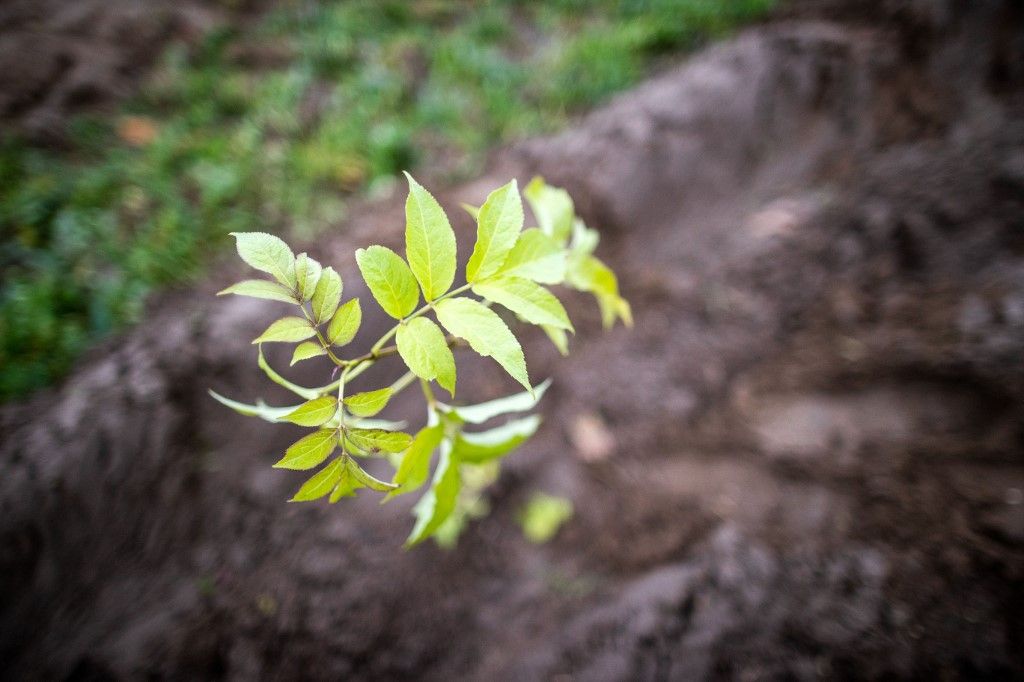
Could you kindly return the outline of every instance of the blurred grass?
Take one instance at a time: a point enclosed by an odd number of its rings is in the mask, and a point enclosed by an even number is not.
[[[273,11],[242,32],[226,29],[207,36],[199,47],[171,46],[145,88],[116,117],[76,119],[71,126],[71,149],[57,152],[34,148],[8,135],[0,139],[0,274],[0,401],[22,395],[59,377],[87,345],[140,317],[145,296],[154,289],[194,279],[231,230],[293,231],[308,236],[341,216],[347,196],[385,191],[401,169],[419,169],[435,180],[458,180],[479,170],[489,148],[519,137],[555,129],[571,115],[636,82],[659,56],[690,47],[765,14],[774,0],[557,0],[545,3],[505,0],[407,2],[352,0],[346,2],[294,3]]]

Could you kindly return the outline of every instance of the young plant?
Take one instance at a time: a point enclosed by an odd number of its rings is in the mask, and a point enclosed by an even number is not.
[[[631,326],[630,305],[619,295],[616,274],[593,255],[599,236],[576,217],[569,193],[534,178],[524,191],[539,225],[523,231],[524,209],[515,179],[491,193],[482,207],[465,207],[477,221],[477,240],[465,269],[466,283],[453,288],[456,272],[456,239],[445,212],[431,194],[406,173],[410,189],[406,204],[406,259],[381,245],[355,250],[356,263],[375,301],[397,323],[362,354],[345,358],[342,351],[356,335],[362,320],[362,304],[355,298],[342,302],[343,282],[337,272],[302,253],[296,256],[283,240],[265,233],[234,233],[240,258],[272,278],[242,281],[220,292],[285,302],[297,306],[297,313],[277,320],[252,342],[258,346],[257,363],[270,379],[306,401],[286,407],[239,403],[211,391],[213,398],[244,415],[312,428],[311,432],[290,446],[274,467],[307,471],[325,465],[301,486],[290,501],[310,501],[327,497],[332,504],[364,487],[387,494],[383,501],[428,486],[414,509],[416,523],[406,543],[408,547],[432,536],[445,543],[453,542],[469,517],[482,513],[482,490],[497,477],[499,460],[534,434],[541,423],[537,414],[513,419],[486,431],[473,429],[495,418],[530,411],[542,397],[550,381],[532,386],[519,341],[493,307],[496,303],[526,322],[541,326],[564,356],[573,327],[561,303],[544,285],[563,284],[595,295],[606,328],[619,319]],[[452,348],[464,344],[482,356],[493,358],[525,391],[476,405],[451,405],[434,397],[433,382],[455,399],[457,371]],[[295,343],[291,364],[324,355],[335,367],[336,381],[310,389],[286,380],[269,365],[261,348],[264,343]],[[426,424],[413,435],[402,430],[405,424],[376,418],[392,397],[418,379],[426,404]],[[359,392],[349,391],[354,381],[375,363],[397,355],[409,370],[390,386]],[[360,462],[373,457],[387,458],[395,470],[390,482],[369,474]]]

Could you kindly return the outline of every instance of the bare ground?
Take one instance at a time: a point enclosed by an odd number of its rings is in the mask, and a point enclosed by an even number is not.
[[[203,35],[230,22],[240,24],[262,4],[257,0],[234,0],[225,3],[214,0],[6,0],[0,4],[0,124],[36,142],[51,145],[65,142],[69,117],[85,112],[112,113],[115,104],[135,91],[169,41],[195,46]]]
[[[487,178],[441,195],[450,211],[513,175],[524,181],[537,171],[570,188],[586,218],[606,235],[598,253],[616,267],[637,315],[636,329],[602,334],[589,300],[567,296],[579,322],[572,357],[561,360],[540,333],[522,335],[533,377],[554,376],[538,437],[508,460],[487,518],[473,525],[454,551],[399,548],[409,526],[408,501],[381,508],[369,495],[337,507],[283,504],[300,480],[269,467],[295,432],[229,414],[205,396],[207,385],[232,395],[284,399],[257,377],[248,341],[274,312],[265,305],[212,298],[218,284],[165,297],[144,326],[94,355],[61,388],[0,412],[0,658],[10,679],[731,679],[1024,677],[1024,407],[1024,77],[1024,22],[1015,3],[900,3],[876,13],[831,11],[821,20],[781,20],[710,49],[613,102],[563,135],[522,145],[497,157]],[[397,198],[359,209],[315,254],[339,263],[351,294],[359,293],[351,251],[360,244],[400,239],[401,201]],[[550,545],[530,546],[514,524],[518,506],[537,487],[573,498],[577,515]],[[468,356],[460,357],[460,391],[485,398],[508,387],[498,370]],[[595,461],[584,437],[606,429],[613,452]],[[356,343],[387,324],[377,317]],[[395,413],[416,414],[411,396]]]

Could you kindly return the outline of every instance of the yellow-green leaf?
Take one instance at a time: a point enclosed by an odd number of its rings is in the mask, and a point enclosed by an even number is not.
[[[361,324],[361,308],[359,299],[352,299],[340,306],[333,316],[327,330],[327,337],[329,342],[338,346],[343,346],[351,341],[355,336]]]
[[[402,258],[386,247],[375,245],[365,249],[358,249],[355,255],[361,273],[374,297],[387,314],[397,319],[401,319],[413,312],[419,299],[417,283],[410,268]]]
[[[565,330],[563,329],[547,325],[541,325],[541,327],[556,348],[562,356],[567,356],[569,352],[568,343],[568,337]]]
[[[352,458],[346,458],[348,471],[357,482],[361,485],[380,492],[389,492],[394,490],[398,487],[394,484],[379,480],[368,473]]]
[[[454,407],[443,404],[442,408],[453,413],[462,421],[474,424],[481,424],[493,418],[504,414],[525,412],[534,408],[543,396],[551,384],[550,378],[539,384],[532,392],[523,392],[484,402],[479,404]]]
[[[481,355],[492,357],[515,379],[527,389],[532,390],[530,384],[522,348],[516,338],[497,314],[489,308],[472,299],[459,297],[442,300],[435,307],[437,316],[442,325],[452,334],[466,340],[475,351]]]
[[[539,325],[547,325],[572,332],[573,328],[564,308],[556,297],[539,284],[521,277],[500,276],[474,284],[472,290],[482,297],[500,304],[517,314],[528,322]]]
[[[522,232],[513,248],[508,255],[498,274],[521,277],[545,284],[558,284],[564,281],[566,269],[566,252],[549,236],[537,228],[531,228]]]
[[[292,366],[298,362],[315,357],[325,355],[326,351],[318,342],[306,341],[296,346],[289,366]]]
[[[355,490],[359,488],[363,487],[355,478],[351,473],[348,466],[348,461],[352,458],[346,457],[340,458],[344,460],[342,473],[339,481],[330,495],[329,501],[332,505],[337,502],[343,497],[351,497],[356,495]]]
[[[516,182],[512,181],[491,193],[481,208],[478,217],[477,241],[466,267],[467,281],[474,282],[484,279],[498,272],[517,240],[523,225],[523,209]]]
[[[342,458],[337,458],[306,482],[289,501],[295,502],[300,501],[310,501],[322,498],[332,491],[340,480],[343,472]]]
[[[233,294],[263,299],[294,303],[298,302],[292,291],[280,284],[264,280],[245,280],[220,291],[217,295]]]
[[[419,377],[428,381],[435,380],[454,397],[456,379],[456,368],[455,361],[444,334],[436,324],[424,317],[418,317],[399,327],[396,339],[398,352],[411,371]]]
[[[462,432],[456,437],[453,451],[454,455],[460,462],[480,464],[502,457],[512,451],[535,433],[541,422],[540,415],[531,415],[524,418],[512,421],[484,432]]]
[[[431,301],[447,292],[453,282],[456,268],[456,238],[445,213],[433,196],[413,179],[410,174],[406,173],[410,188],[405,208],[406,216],[406,255],[410,267],[423,292],[425,300]]]
[[[604,327],[611,327],[617,318],[622,320],[628,326],[632,326],[632,314],[628,302],[619,295],[618,282],[615,273],[599,259],[590,255],[575,256],[570,259],[566,280],[569,285],[580,290],[591,292],[596,298],[602,313],[602,319]]]
[[[309,401],[300,406],[294,411],[282,417],[283,420],[302,426],[320,426],[333,418],[337,410],[337,398],[333,396],[324,396]]]
[[[337,309],[343,290],[343,283],[341,277],[330,267],[325,267],[322,271],[311,298],[311,307],[315,321],[321,323],[331,319]]]
[[[259,232],[237,233],[231,233],[236,239],[236,247],[239,255],[247,264],[256,269],[270,274],[280,283],[290,290],[296,288],[295,259],[294,254],[284,241],[277,237],[266,233]]]
[[[280,418],[296,409],[297,406],[277,407],[270,406],[266,404],[261,400],[257,400],[256,404],[247,404],[229,399],[211,390],[207,392],[216,400],[222,404],[245,416],[250,416],[257,417],[266,421],[273,423],[279,422]]]
[[[297,342],[306,340],[314,335],[315,331],[308,320],[294,316],[289,316],[275,321],[259,336],[251,343],[256,344],[267,342]]]
[[[441,448],[437,466],[430,488],[417,503],[413,509],[417,520],[412,531],[405,544],[409,548],[431,536],[450,515],[455,508],[459,491],[461,487],[461,481],[458,464],[451,455],[450,448],[445,441]]]
[[[412,442],[412,438],[409,434],[402,432],[387,431],[382,429],[350,429],[346,434],[353,445],[367,453],[383,452],[390,453],[400,453],[406,450]]]
[[[297,283],[297,291],[302,301],[309,301],[313,294],[320,278],[321,274],[323,268],[319,262],[311,258],[305,253],[301,253],[296,257],[295,264],[295,268]]]
[[[281,468],[297,470],[307,470],[315,467],[323,462],[333,451],[337,444],[337,432],[329,429],[322,429],[304,437],[288,448],[284,457],[272,466],[276,468]]]
[[[571,501],[565,498],[552,496],[544,493],[535,493],[519,516],[519,520],[526,538],[532,542],[539,544],[546,542],[554,536],[562,525],[572,517],[573,511],[573,506]]]
[[[344,403],[350,412],[357,417],[370,417],[375,415],[385,408],[392,394],[392,388],[385,388],[377,390],[359,393],[344,398]]]
[[[315,398],[337,387],[337,382],[318,388],[309,388],[298,385],[284,378],[271,367],[267,361],[260,345],[258,349],[258,365],[272,381],[307,400]]]
[[[574,216],[574,208],[572,199],[564,189],[550,186],[545,183],[542,177],[537,176],[533,178],[524,190],[524,195],[529,203],[541,230],[559,243],[564,243],[572,231]]]
[[[600,240],[600,234],[595,230],[587,227],[580,219],[576,218],[573,223],[573,230],[571,243],[569,247],[573,254],[584,255],[589,255],[593,253],[597,246]]]
[[[444,425],[440,423],[422,428],[416,435],[412,443],[404,455],[393,480],[397,487],[388,497],[399,495],[418,489],[426,480],[429,474],[429,466],[432,453],[439,445],[444,434]]]

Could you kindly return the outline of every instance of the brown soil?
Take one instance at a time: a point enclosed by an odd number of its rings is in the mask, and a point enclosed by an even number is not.
[[[66,136],[69,117],[84,112],[110,112],[115,104],[133,92],[169,41],[193,45],[212,29],[241,21],[263,0],[236,0],[228,3],[215,0],[4,0],[0,5],[0,125],[14,129],[38,143],[61,143]]]
[[[274,312],[266,305],[210,296],[222,281],[160,301],[147,324],[94,356],[61,388],[0,412],[0,656],[11,679],[592,679],[1024,678],[1024,362],[1024,23],[1016,3],[994,2],[918,3],[872,14],[829,9],[824,20],[780,20],[710,49],[620,98],[561,136],[527,143],[498,157],[488,177],[441,195],[451,212],[513,174],[523,182],[537,171],[570,188],[587,220],[606,234],[598,253],[616,267],[636,313],[637,328],[602,334],[590,300],[566,296],[579,328],[571,358],[559,359],[542,334],[522,332],[533,377],[554,376],[539,436],[511,458],[491,498],[492,515],[472,526],[455,550],[402,549],[411,501],[380,507],[370,495],[333,507],[283,503],[300,479],[269,467],[295,432],[228,413],[205,395],[207,385],[235,396],[284,400],[257,375],[248,341]],[[351,252],[359,244],[400,239],[401,201],[398,197],[359,209],[315,254],[340,263],[350,293],[360,295]],[[573,498],[577,515],[550,544],[533,547],[522,538],[514,518],[526,496],[537,488]],[[460,391],[485,398],[509,387],[491,363],[460,357]],[[595,462],[582,457],[580,432],[604,428],[614,440],[613,454]],[[387,324],[375,317],[356,343]],[[395,412],[416,415],[411,395]]]

